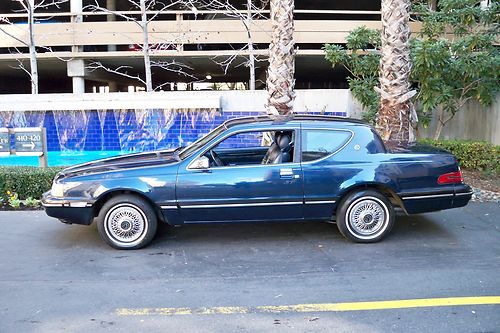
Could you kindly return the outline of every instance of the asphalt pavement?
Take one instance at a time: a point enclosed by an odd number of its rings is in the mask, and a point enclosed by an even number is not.
[[[0,332],[307,332],[500,332],[500,205],[496,203],[472,203],[463,208],[413,216],[398,216],[391,235],[379,244],[355,244],[344,240],[333,224],[312,222],[300,223],[190,225],[177,228],[162,227],[152,245],[142,250],[120,251],[110,248],[100,240],[95,226],[65,225],[39,211],[23,212],[0,212],[0,226],[4,236],[0,242]]]

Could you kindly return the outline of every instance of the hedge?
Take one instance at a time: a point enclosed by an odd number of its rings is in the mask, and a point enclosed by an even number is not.
[[[50,189],[54,178],[57,172],[58,172],[63,168],[48,168],[26,167],[0,167],[0,197],[7,199],[7,191],[13,193],[17,193],[20,199],[24,200],[30,197],[37,199],[41,198],[42,194]]]
[[[424,144],[428,144],[448,151],[454,154],[457,158],[461,166],[465,169],[493,172],[500,175],[500,146],[496,146],[490,143],[480,141],[446,140],[438,141],[430,139],[423,139],[418,141]]]

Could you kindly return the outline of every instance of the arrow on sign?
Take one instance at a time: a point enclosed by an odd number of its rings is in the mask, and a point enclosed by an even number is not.
[[[31,144],[22,144],[23,147],[28,147],[32,149],[32,151],[35,147],[35,143],[33,142],[29,143]]]

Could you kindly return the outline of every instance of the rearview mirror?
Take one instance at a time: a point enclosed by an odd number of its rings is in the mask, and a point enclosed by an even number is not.
[[[208,169],[210,165],[210,162],[208,158],[204,156],[201,156],[192,162],[190,166],[191,169]]]

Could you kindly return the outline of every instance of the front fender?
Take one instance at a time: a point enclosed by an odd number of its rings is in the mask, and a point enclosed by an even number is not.
[[[182,223],[181,217],[177,208],[177,203],[175,195],[176,175],[152,176],[150,175],[131,178],[126,178],[107,180],[98,185],[95,189],[93,195],[95,202],[100,202],[106,199],[110,195],[116,192],[127,192],[137,194],[147,199],[159,213],[162,220],[172,225]]]

